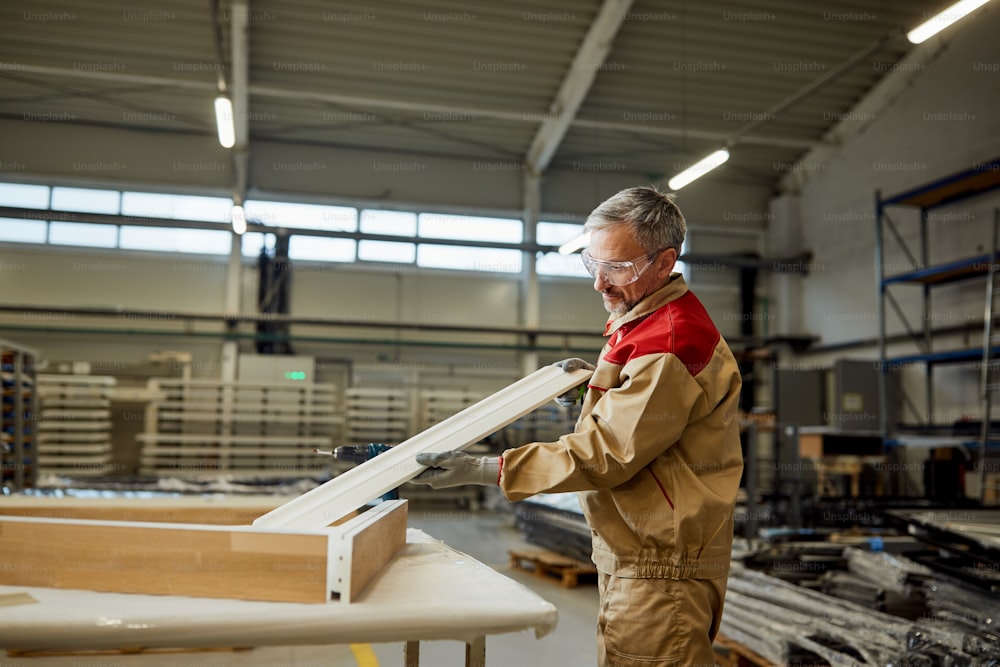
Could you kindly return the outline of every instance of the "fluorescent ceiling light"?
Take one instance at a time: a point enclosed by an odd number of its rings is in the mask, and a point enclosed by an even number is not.
[[[590,232],[586,232],[561,245],[558,251],[560,255],[569,255],[589,245],[590,236]]]
[[[226,148],[230,148],[234,146],[235,142],[235,130],[232,103],[230,99],[224,96],[220,96],[215,99],[215,108],[218,137],[220,144]]]
[[[960,0],[922,24],[907,33],[907,38],[911,43],[918,44],[924,41],[956,22],[976,9],[986,4],[990,0]]]
[[[234,205],[232,209],[231,216],[233,231],[238,235],[242,235],[247,229],[245,214],[243,207],[239,205]]]
[[[726,162],[730,156],[728,149],[721,149],[714,152],[672,178],[668,182],[668,187],[672,190],[679,190],[714,169]]]

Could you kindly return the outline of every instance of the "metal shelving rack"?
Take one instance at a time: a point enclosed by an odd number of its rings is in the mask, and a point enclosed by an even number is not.
[[[36,435],[37,395],[35,384],[35,370],[38,354],[32,349],[0,339],[0,385],[2,389],[2,403],[0,407],[0,489],[16,491],[35,486],[38,472],[37,465],[38,460]]]
[[[994,218],[992,242],[993,256],[988,266],[980,381],[980,395],[982,402],[982,422],[980,432],[980,441],[985,444],[1000,440],[1000,435],[993,428],[994,403],[1000,395],[1000,353],[997,349],[1000,339],[996,332],[1000,325],[1000,310],[996,301],[1000,294],[997,283],[1000,278],[1000,207],[994,210]],[[979,482],[982,495],[981,499],[985,499],[988,490],[992,490],[994,496],[1000,496],[997,488],[988,489],[989,481],[987,474],[987,458],[985,448],[979,471]]]
[[[931,263],[928,231],[929,213],[936,209],[955,204],[1000,188],[1000,157],[969,169],[919,186],[892,196],[884,197],[876,190],[876,215],[875,262],[878,297],[880,374],[879,372],[880,429],[888,447],[903,441],[891,439],[898,425],[888,423],[887,374],[889,369],[916,363],[924,364],[927,414],[928,421],[933,420],[934,410],[933,370],[936,365],[952,363],[976,363],[1000,354],[1000,344],[987,338],[982,347],[950,350],[935,350],[933,344],[933,332],[928,314],[931,308],[931,294],[934,288],[967,280],[990,277],[991,268],[996,258],[996,248],[991,246],[991,252],[942,263]],[[915,354],[893,357],[887,356],[887,303],[894,310],[907,332],[921,350]],[[918,257],[909,248],[887,212],[897,206],[919,210],[920,220]],[[922,326],[918,330],[911,325],[890,289],[899,285],[919,286],[922,290]],[[886,229],[914,269],[886,276],[885,251],[885,233]],[[967,443],[985,450],[989,439],[985,436]],[[992,316],[988,309],[983,327],[989,327]]]

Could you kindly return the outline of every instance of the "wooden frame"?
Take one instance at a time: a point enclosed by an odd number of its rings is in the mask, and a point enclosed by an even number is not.
[[[351,603],[406,542],[407,501],[402,500],[383,503],[338,526],[314,530],[255,530],[248,526],[214,526],[191,524],[128,522],[30,517],[0,517],[0,551],[3,555],[0,584],[103,591],[309,603],[323,603],[335,598]]]

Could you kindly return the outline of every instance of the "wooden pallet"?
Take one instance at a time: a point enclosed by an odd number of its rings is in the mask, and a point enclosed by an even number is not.
[[[510,550],[510,568],[532,573],[539,577],[558,580],[564,588],[573,588],[578,585],[581,575],[597,575],[597,569],[593,564],[582,562],[548,550],[536,549]]]
[[[779,667],[741,644],[721,634],[716,637],[714,644],[714,649],[717,664],[723,667]]]

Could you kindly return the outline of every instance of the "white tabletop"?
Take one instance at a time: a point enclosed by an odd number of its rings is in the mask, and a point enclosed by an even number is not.
[[[553,630],[558,619],[555,607],[525,587],[472,558],[415,529],[407,529],[407,544],[354,603],[303,604],[109,593],[29,587],[0,586],[0,596],[26,591],[37,603],[0,607],[0,647],[8,650],[236,647],[406,641],[447,639],[471,642],[482,636],[534,629],[538,638]]]

